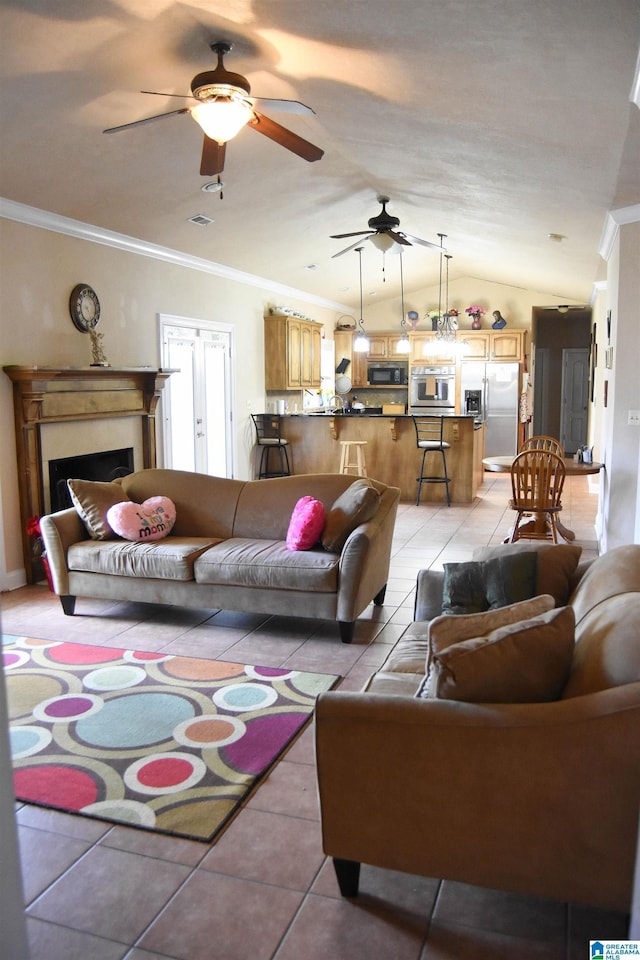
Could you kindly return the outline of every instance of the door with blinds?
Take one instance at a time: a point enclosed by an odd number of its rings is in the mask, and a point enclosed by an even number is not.
[[[232,328],[226,325],[191,321],[180,321],[175,318],[161,317],[162,367],[178,371],[170,375],[163,399],[164,425],[165,463],[167,467],[225,477],[234,476],[231,391],[232,379]]]

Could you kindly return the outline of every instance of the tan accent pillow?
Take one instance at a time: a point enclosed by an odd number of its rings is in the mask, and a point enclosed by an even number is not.
[[[478,548],[473,554],[473,560],[484,561],[511,553],[522,551],[535,551],[538,555],[536,587],[536,594],[550,594],[555,598],[556,606],[560,607],[567,604],[574,587],[575,574],[582,551],[580,546],[564,544],[523,542],[512,544],[502,544],[491,547]]]
[[[429,624],[427,632],[428,650],[426,670],[429,671],[433,655],[441,652],[449,646],[479,636],[486,636],[499,628],[536,617],[554,608],[554,598],[550,595],[543,595],[502,607],[478,613],[460,615],[446,614],[433,619]]]
[[[380,494],[371,484],[368,479],[359,479],[350,485],[333,504],[327,514],[322,540],[323,547],[330,552],[340,553],[349,535],[361,524],[366,522],[372,518],[378,509],[380,498]]]
[[[115,534],[105,519],[108,509],[118,503],[129,500],[128,496],[123,492],[120,482],[105,482],[76,479],[68,479],[67,484],[71,499],[91,538],[97,540],[113,539]]]
[[[528,703],[553,701],[559,698],[567,681],[573,659],[575,618],[571,606],[552,610],[532,619],[503,626],[484,637],[475,637],[447,647],[440,653],[434,654],[432,669],[427,683],[423,683],[417,695],[424,698],[443,699],[479,703]]]

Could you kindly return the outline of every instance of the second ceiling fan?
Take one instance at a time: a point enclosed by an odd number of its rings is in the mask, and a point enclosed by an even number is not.
[[[314,110],[299,101],[250,97],[250,85],[244,76],[229,71],[224,67],[223,58],[233,46],[225,41],[215,41],[209,45],[218,58],[216,69],[195,75],[191,83],[191,95],[197,104],[106,129],[103,133],[116,133],[174,115],[191,114],[204,131],[204,138],[200,170],[200,175],[209,176],[222,173],[225,161],[226,142],[238,133],[245,125],[253,129],[309,162],[314,162],[323,156],[324,151],[255,109],[256,104],[264,104],[277,111],[314,115]],[[152,91],[140,91],[151,95],[189,97]]]
[[[372,240],[374,244],[384,251],[390,248],[395,243],[402,245],[409,245],[418,244],[435,249],[442,253],[446,252],[445,248],[440,244],[418,238],[398,229],[401,221],[387,212],[386,205],[391,199],[380,194],[377,198],[382,205],[382,210],[378,215],[369,219],[368,224],[369,229],[354,232],[332,235],[331,239],[342,239],[352,237],[365,237]],[[335,254],[332,258],[338,257],[362,244],[362,240],[359,240]]]

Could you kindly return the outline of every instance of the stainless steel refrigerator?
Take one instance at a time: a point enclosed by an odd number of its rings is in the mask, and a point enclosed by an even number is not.
[[[517,454],[519,399],[519,363],[511,363],[463,361],[461,365],[461,405],[463,413],[474,413],[477,419],[486,423],[485,456],[513,455]]]

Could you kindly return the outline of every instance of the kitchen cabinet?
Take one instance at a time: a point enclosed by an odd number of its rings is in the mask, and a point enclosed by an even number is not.
[[[438,340],[435,333],[410,333],[409,338],[411,346],[411,352],[409,356],[411,363],[430,364],[451,364],[456,362],[457,355],[456,344]]]
[[[505,330],[467,331],[458,331],[457,336],[458,341],[464,344],[463,360],[503,361],[515,361],[522,362],[524,358],[524,330]]]
[[[264,320],[265,390],[272,391],[306,388],[311,389],[320,389],[321,325],[315,322],[287,316],[268,316]]]
[[[341,331],[335,330],[334,335],[335,361],[337,366],[343,358],[349,360],[349,365],[344,373],[351,381],[353,387],[362,387],[367,385],[367,354],[356,352],[353,349],[353,342],[354,334],[350,331]]]
[[[368,352],[366,356],[368,361],[407,360],[407,354],[399,352],[398,345],[403,338],[398,335],[390,335],[367,335],[370,344]]]

